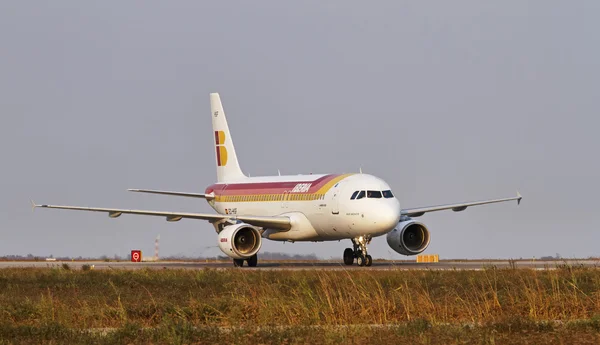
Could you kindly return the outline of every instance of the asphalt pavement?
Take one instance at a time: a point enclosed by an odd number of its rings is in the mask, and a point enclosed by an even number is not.
[[[426,269],[437,270],[479,270],[492,267],[503,268],[532,269],[553,269],[566,265],[592,267],[600,267],[600,260],[568,260],[544,261],[534,260],[512,261],[447,261],[443,260],[437,263],[420,263],[405,261],[375,261],[371,267],[359,267],[355,264],[351,266],[346,266],[342,262],[328,261],[266,261],[258,263],[258,267],[252,268],[244,266],[240,269],[259,270],[311,270],[315,269],[324,270],[356,269],[363,270],[422,270]],[[80,269],[84,265],[88,265],[94,269],[197,269],[211,268],[218,269],[235,269],[232,262],[214,261],[169,261],[135,262],[74,261],[6,261],[0,262],[0,269],[4,268],[25,267],[52,268],[62,267],[63,263],[67,263],[72,269]]]

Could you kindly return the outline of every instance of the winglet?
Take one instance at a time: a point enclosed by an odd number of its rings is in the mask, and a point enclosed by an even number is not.
[[[519,206],[522,198],[522,195],[517,191],[517,200]]]
[[[32,199],[30,201],[31,203],[32,213],[38,205],[36,205],[34,201]]]

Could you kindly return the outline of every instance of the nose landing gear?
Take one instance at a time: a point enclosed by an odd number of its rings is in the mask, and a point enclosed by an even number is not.
[[[355,257],[358,265],[359,266],[372,266],[372,257],[367,254],[367,244],[369,244],[371,240],[371,236],[360,236],[355,238],[351,239],[353,244],[353,248],[346,248],[343,255],[344,265],[352,265],[354,262]]]

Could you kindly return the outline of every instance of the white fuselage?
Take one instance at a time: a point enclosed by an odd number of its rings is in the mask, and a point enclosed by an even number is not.
[[[288,231],[266,231],[262,236],[271,240],[293,241],[320,241],[346,239],[361,236],[380,236],[392,230],[398,224],[400,216],[400,203],[391,193],[389,185],[379,178],[366,174],[349,174],[345,175],[313,175],[279,176],[246,178],[242,180],[225,184],[216,184],[207,188],[207,193],[214,193],[215,199],[208,203],[220,214],[275,216],[285,215],[292,219],[292,228]]]

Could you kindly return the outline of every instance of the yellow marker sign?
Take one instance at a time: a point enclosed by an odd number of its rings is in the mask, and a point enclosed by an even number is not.
[[[435,255],[418,255],[417,258],[417,263],[435,263],[439,262],[439,255],[437,254],[433,254]]]

